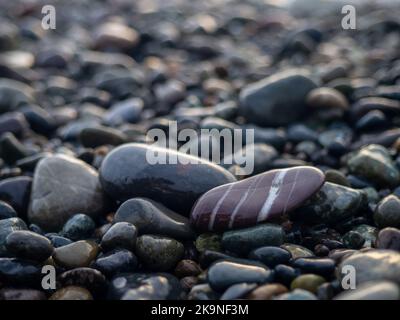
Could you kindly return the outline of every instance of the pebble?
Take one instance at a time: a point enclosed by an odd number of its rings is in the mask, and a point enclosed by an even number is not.
[[[208,233],[204,233],[199,235],[196,239],[195,244],[196,249],[200,252],[205,252],[206,250],[210,251],[214,251],[218,252],[222,251],[221,242],[222,238],[221,235],[217,234]]]
[[[104,114],[103,119],[106,125],[116,126],[126,123],[137,123],[140,119],[141,115],[144,105],[143,100],[139,98],[130,98],[125,100],[118,102],[111,106],[111,108]]]
[[[222,246],[226,251],[235,253],[240,255],[244,255],[248,254],[252,250],[260,247],[267,246],[277,246],[281,245],[284,241],[285,234],[281,226],[272,224],[261,224],[257,226],[244,229],[234,230],[225,232],[222,237]]]
[[[109,251],[117,248],[121,248],[129,250],[134,251],[136,246],[137,232],[137,228],[132,224],[128,222],[117,222],[109,228],[102,238],[100,245],[103,251]]]
[[[335,263],[332,259],[326,258],[297,258],[292,263],[292,267],[300,269],[304,273],[310,273],[320,275],[326,277],[332,275],[335,270]]]
[[[284,286],[281,284],[272,283],[270,284],[266,284],[258,287],[247,295],[246,298],[250,300],[271,300],[276,296],[280,295],[281,294],[287,293],[288,289]]]
[[[274,126],[285,125],[300,119],[307,111],[306,98],[312,89],[316,88],[316,84],[304,74],[299,72],[290,71],[276,74],[260,81],[246,86],[240,93],[240,111],[249,122],[262,126]],[[288,96],[286,92],[292,92]],[[293,108],[294,104],[297,107]]]
[[[238,283],[240,284],[235,284],[229,287],[223,294],[220,298],[220,300],[230,300],[239,299],[243,297],[248,293],[253,290],[257,287],[257,283]]]
[[[291,290],[300,289],[306,290],[316,295],[318,287],[327,281],[324,278],[319,275],[311,274],[303,274],[294,279],[291,284]]]
[[[202,271],[200,267],[196,262],[192,260],[184,259],[179,262],[175,268],[174,273],[174,275],[178,277],[178,278],[182,278],[192,276],[198,276]]]
[[[301,219],[315,223],[334,223],[352,216],[362,207],[364,199],[363,194],[361,191],[335,184],[328,182],[326,182],[315,196],[295,213],[294,218]]]
[[[217,186],[235,181],[234,176],[224,169],[204,160],[197,160],[199,164],[181,164],[181,161],[190,161],[190,156],[170,150],[148,146],[141,144],[125,144],[115,149],[107,155],[102,164],[100,171],[100,179],[105,192],[115,200],[120,201],[125,201],[131,198],[138,197],[145,197],[161,203],[170,209],[187,216],[198,197],[207,191]],[[160,156],[160,160],[167,160],[171,157],[177,157],[177,164],[150,164],[146,159],[149,154],[152,159],[155,151]],[[130,163],[135,163],[135,166],[131,166]],[[128,163],[125,159],[129,159]]]
[[[102,273],[97,270],[92,268],[83,267],[81,268],[77,268],[63,272],[58,278],[59,283],[64,287],[73,286],[77,286],[82,287],[87,289],[96,297],[103,297],[106,292],[108,284],[105,277]]]
[[[46,260],[53,254],[54,248],[51,243],[47,238],[40,235],[36,233],[29,231],[22,230],[18,231],[14,231],[7,236],[5,244],[7,251],[19,258],[24,259],[42,262]]]
[[[395,228],[389,227],[383,229],[379,231],[376,242],[376,248],[379,249],[389,249],[393,250],[400,251],[400,230]]]
[[[397,196],[389,195],[383,199],[377,206],[374,213],[374,221],[378,227],[382,228],[389,227],[395,227],[400,228],[400,200]]]
[[[243,264],[231,261],[220,261],[215,263],[208,269],[207,274],[207,280],[209,284],[212,289],[218,292],[223,292],[231,286],[235,284],[247,282],[248,283],[264,283],[270,281],[271,277],[271,271],[266,268],[260,266]]]
[[[17,215],[16,211],[7,203],[3,201],[0,201],[0,220],[16,217]]]
[[[19,218],[16,217],[0,220],[0,257],[6,255],[7,255],[6,242],[7,237],[12,233],[16,231],[23,230],[27,230],[27,227],[24,221]]]
[[[354,253],[343,260],[337,269],[340,271],[347,265],[354,267],[356,274],[356,281],[357,285],[368,281],[381,280],[386,280],[399,283],[400,275],[400,253],[390,250],[370,250],[372,251]],[[340,277],[344,276],[343,272]]]
[[[117,146],[122,144],[126,142],[127,138],[123,133],[118,130],[111,128],[97,126],[99,127],[93,127],[85,128],[80,131],[79,138],[82,145],[87,148],[95,148],[100,146],[107,145]]]
[[[20,177],[15,177],[4,179],[0,181],[0,199],[6,202],[12,206],[20,217],[25,217],[28,209],[32,183],[32,178],[27,176],[18,176]]]
[[[117,250],[117,249],[104,254],[99,256],[96,261],[92,263],[92,267],[98,270],[108,277],[111,277],[119,273],[128,272],[134,272],[138,264],[137,258],[132,252],[125,249]]]
[[[300,289],[295,289],[290,292],[286,293],[284,293],[275,297],[274,300],[296,300],[294,301],[300,300],[298,301],[305,300],[318,300],[316,296],[312,293],[306,290]]]
[[[33,92],[33,88],[19,81],[3,78],[0,81],[0,114],[17,109],[20,105],[27,104],[34,102]]]
[[[70,269],[82,267],[88,267],[92,261],[96,258],[99,250],[98,246],[95,243],[83,240],[81,240],[55,249],[53,254],[53,258],[57,265]]]
[[[314,255],[314,253],[310,250],[300,245],[292,244],[284,243],[286,244],[281,245],[281,249],[282,248],[288,251],[289,251],[293,259],[302,258],[306,258],[315,256]]]
[[[388,150],[384,147],[380,145],[376,145],[372,144],[357,151],[347,160],[347,165],[351,173],[364,178],[375,183],[379,186],[383,187],[387,186],[394,187],[398,185],[400,181],[400,173],[393,162]]]
[[[29,261],[13,258],[0,258],[0,280],[4,283],[12,285],[27,286],[37,286],[40,280],[41,272],[41,268]]]
[[[351,249],[361,249],[363,246],[365,242],[365,240],[363,236],[358,232],[354,231],[349,231],[343,236],[342,241],[345,247]]]
[[[322,120],[341,118],[346,110],[350,107],[346,97],[339,91],[335,89],[326,87],[321,87],[311,90],[308,94],[306,100],[308,106],[312,108],[318,115]]]
[[[284,249],[277,247],[265,246],[267,247],[261,247],[254,250],[249,253],[249,259],[260,261],[270,268],[274,268],[276,265],[283,264],[287,264],[292,257],[290,252]]]
[[[279,217],[301,205],[319,190],[324,182],[324,177],[322,172],[316,168],[308,167],[295,167],[295,168],[280,170],[274,170],[231,184],[220,186],[205,193],[196,203],[191,213],[191,219],[192,223],[197,229],[213,231],[247,227]]]
[[[345,291],[334,297],[335,300],[400,300],[400,290],[397,284],[389,281],[370,281],[362,284],[353,290],[349,290]]]
[[[30,221],[49,231],[58,231],[67,221],[70,218],[77,213],[82,213],[95,217],[103,210],[104,204],[104,198],[99,181],[97,172],[91,167],[82,161],[63,155],[57,155],[43,159],[40,161],[36,168],[33,181],[29,212],[28,214]]]
[[[47,298],[44,292],[42,291],[37,290],[33,289],[18,289],[8,288],[4,288],[0,290],[0,300],[16,300],[20,301],[35,300],[47,300]]]
[[[93,233],[95,229],[95,223],[92,218],[87,215],[83,214],[76,214],[69,219],[65,224],[62,229],[60,233],[63,237],[70,239],[74,241],[81,240],[89,238]]]
[[[136,253],[139,259],[145,266],[151,270],[160,271],[166,271],[170,270],[176,266],[183,256],[184,252],[184,247],[181,243],[176,240],[166,237],[154,235],[143,235],[138,237],[136,247]]]
[[[134,198],[124,202],[118,209],[114,218],[114,222],[127,222],[133,224],[137,229],[140,234],[156,234],[174,237],[178,239],[193,239],[195,235],[191,227],[187,218],[176,213],[170,210],[161,204],[146,198]]]
[[[93,298],[91,294],[87,289],[77,286],[69,286],[58,290],[53,294],[50,296],[49,300],[93,300]]]

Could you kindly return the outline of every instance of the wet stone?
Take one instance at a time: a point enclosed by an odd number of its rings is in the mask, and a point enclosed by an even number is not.
[[[203,233],[198,236],[195,242],[196,249],[200,252],[205,252],[206,250],[219,252],[222,251],[221,242],[222,238],[219,234]]]
[[[341,293],[334,298],[336,300],[396,300],[400,299],[400,290],[397,284],[389,281],[371,281],[362,284],[354,290],[348,290]]]
[[[237,182],[215,188],[204,194],[196,203],[191,213],[191,220],[193,225],[197,228],[203,230],[225,230],[235,228],[241,228],[251,226],[258,223],[278,218],[294,209],[302,204],[320,189],[324,181],[324,177],[321,171],[315,168],[309,167],[297,167],[289,169],[271,171]]]
[[[400,253],[392,250],[372,250],[367,252],[360,252],[351,255],[342,261],[338,268],[340,272],[346,265],[350,265],[354,267],[357,275],[356,279],[357,285],[368,281],[379,280],[387,280],[399,283],[400,275]],[[340,277],[344,276],[343,272]]]
[[[228,288],[223,294],[220,298],[220,300],[230,300],[239,299],[243,297],[248,293],[253,290],[257,287],[257,283],[238,283],[240,284],[235,284]]]
[[[318,287],[322,284],[326,282],[326,280],[322,277],[318,275],[312,274],[305,274],[299,276],[292,281],[291,286],[291,290],[298,289],[303,289],[315,294],[317,291]]]
[[[23,260],[14,258],[0,258],[0,281],[7,284],[14,285],[24,285],[22,286],[38,285],[40,280],[41,273],[41,269],[36,265],[30,261]]]
[[[98,253],[98,247],[95,243],[87,241],[80,241],[76,242],[60,247],[56,248],[53,254],[53,258],[56,263],[61,266],[70,269],[89,266],[91,262],[95,259]]]
[[[100,271],[109,278],[119,273],[127,272],[131,272],[135,271],[136,267],[137,267],[138,263],[136,256],[130,251],[123,249],[119,250],[114,250],[109,252],[105,254],[100,255],[97,259],[91,266],[96,269]]]
[[[0,181],[0,199],[10,204],[14,208],[18,215],[23,217],[26,216],[27,211],[29,203],[29,199],[31,191],[32,182],[32,178],[27,176],[19,176],[5,179]]]
[[[289,251],[293,259],[313,257],[314,255],[312,251],[302,246],[294,244],[290,244],[286,243],[280,246],[284,249],[288,251]]]
[[[394,164],[387,149],[379,145],[369,145],[354,153],[348,160],[347,164],[350,171],[355,174],[383,187],[388,186],[393,187],[397,186],[400,180],[400,173]]]
[[[400,230],[395,228],[389,227],[385,228],[380,231],[377,237],[376,244],[376,248],[379,249],[389,249],[393,250],[400,251]]]
[[[17,214],[13,208],[7,203],[3,201],[0,201],[0,220],[11,218],[13,218],[17,216]]]
[[[231,286],[235,284],[246,282],[251,283],[265,283],[271,279],[271,271],[265,268],[259,266],[242,264],[229,261],[221,261],[215,263],[208,269],[207,274],[207,279],[211,287],[215,290],[220,292],[225,290]]]
[[[92,218],[87,215],[83,214],[76,214],[69,219],[65,224],[62,229],[60,233],[63,237],[65,237],[74,241],[81,240],[89,238],[93,234],[95,227],[95,223]]]
[[[258,287],[246,296],[247,299],[252,300],[272,300],[274,297],[287,292],[288,290],[286,287],[281,284],[272,283],[270,284],[266,284]]]
[[[267,246],[277,246],[281,245],[284,241],[285,234],[281,226],[272,224],[261,224],[261,225],[249,228],[229,231],[225,232],[222,237],[222,246],[226,251],[231,252],[242,255],[246,255],[252,250],[260,247]]]
[[[182,278],[190,276],[196,276],[200,274],[201,273],[201,269],[199,265],[194,261],[185,259],[180,261],[175,268],[174,273],[178,278]]]
[[[82,267],[84,268],[76,268],[62,273],[58,278],[58,280],[63,287],[72,286],[77,286],[82,287],[87,289],[95,296],[104,296],[107,289],[107,284],[106,279],[103,274],[99,271],[92,268]]]
[[[190,227],[188,219],[178,214],[158,203],[149,199],[141,198],[136,198],[125,201],[118,209],[114,218],[114,222],[127,222],[133,224],[137,229],[140,234],[157,234],[169,236],[180,239],[190,239],[194,238],[194,233]]]
[[[67,221],[70,218],[77,213],[82,213],[94,217],[100,213],[104,206],[104,199],[97,172],[91,167],[81,161],[68,156],[60,155],[48,157],[40,161],[35,171],[32,190],[29,213],[29,218],[32,222],[37,224],[45,230],[52,231],[58,231]]]
[[[11,233],[7,236],[5,245],[8,251],[17,257],[23,259],[31,260],[41,262],[46,260],[52,255],[54,248],[51,243],[47,238],[33,232],[29,231],[22,230],[20,231],[15,231]]]
[[[83,146],[89,148],[95,148],[104,145],[108,145],[117,146],[122,144],[126,142],[127,138],[123,133],[118,130],[112,128],[102,127],[98,127],[90,128],[86,128],[81,131],[79,135],[79,138]]]
[[[326,258],[298,258],[292,262],[292,266],[299,269],[304,273],[311,273],[321,275],[327,277],[328,277],[333,274],[333,273],[335,269],[335,263],[332,259]]]
[[[0,220],[0,257],[2,256],[7,255],[6,240],[9,235],[15,231],[24,230],[28,229],[24,221],[19,218],[15,217],[16,218],[11,218]]]
[[[117,248],[121,248],[133,251],[135,249],[137,236],[137,231],[136,227],[132,224],[128,222],[117,222],[109,228],[102,238],[101,242],[101,246],[103,251],[108,251]]]
[[[285,125],[300,118],[305,114],[307,109],[306,104],[306,98],[310,91],[316,87],[315,83],[303,74],[292,72],[283,72],[249,85],[242,90],[240,94],[240,110],[249,122],[262,126],[274,126]],[[287,95],[286,92],[291,92],[291,95]],[[297,108],[292,108],[294,104]]]
[[[277,264],[284,264],[288,263],[291,258],[290,252],[286,250],[279,247],[270,247],[261,247],[251,251],[249,255],[249,259],[257,260],[263,263],[270,268],[274,268]]]
[[[192,157],[175,151],[138,144],[126,144],[115,149],[107,155],[102,164],[100,171],[100,177],[103,188],[114,200],[123,201],[136,197],[146,197],[161,203],[170,209],[184,215],[188,215],[193,205],[200,195],[217,186],[235,181],[234,177],[227,171],[205,160],[196,160],[199,164],[180,164],[184,161],[188,162]],[[171,157],[177,157],[177,164],[150,164],[147,160],[148,156],[153,159],[156,154],[159,161],[167,161]],[[135,163],[134,167],[130,163]]]
[[[282,294],[276,297],[275,296],[275,300],[296,300],[294,301],[301,300],[318,300],[316,296],[310,292],[302,289],[295,289],[290,292]]]
[[[362,248],[365,242],[365,240],[363,236],[359,233],[355,231],[349,231],[343,236],[342,241],[345,247],[351,249],[358,249]]]
[[[166,271],[171,269],[175,267],[178,262],[182,258],[184,253],[184,249],[183,245],[179,242],[173,239],[165,237],[153,235],[145,235],[138,237],[136,245],[136,253],[140,261],[148,268],[152,270],[161,271]]]
[[[397,196],[389,195],[382,200],[377,206],[375,210],[374,216],[374,220],[377,226],[381,228],[390,227],[400,227],[400,200]]]
[[[93,296],[91,294],[87,289],[77,286],[70,286],[57,290],[54,294],[50,296],[49,300],[93,300]]]

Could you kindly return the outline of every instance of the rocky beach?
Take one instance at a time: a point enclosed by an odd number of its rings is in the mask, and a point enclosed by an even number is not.
[[[195,1],[173,0],[0,1],[0,300],[396,300],[400,300],[400,7],[396,1],[333,1],[223,0]],[[208,143],[200,133],[204,130],[228,134],[242,132],[238,151],[229,144]],[[171,138],[171,123],[189,139],[162,147],[149,140],[149,132],[160,132]],[[344,5],[355,7],[356,29],[343,27]],[[45,5],[55,9],[54,27],[46,28],[52,11],[41,11]],[[195,155],[189,151],[205,145],[208,152]],[[149,152],[167,163],[150,162]],[[251,159],[252,171],[246,167],[245,159]]]

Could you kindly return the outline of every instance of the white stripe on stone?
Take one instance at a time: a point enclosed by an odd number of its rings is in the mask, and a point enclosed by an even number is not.
[[[221,206],[223,202],[233,187],[234,185],[234,183],[232,183],[228,188],[223,195],[218,201],[216,205],[212,211],[210,216],[209,225],[209,230],[212,230],[214,225],[215,219],[219,209]]]
[[[278,197],[281,190],[282,184],[283,186],[283,181],[286,175],[288,170],[283,170],[276,174],[276,175],[273,180],[267,197],[257,217],[257,222],[263,221],[267,218],[272,207],[274,203]]]
[[[243,204],[247,199],[251,189],[253,185],[256,181],[261,180],[260,177],[262,176],[260,176],[255,179],[252,182],[247,189],[245,193],[241,198],[238,203],[235,207],[230,217],[229,222],[229,228],[232,228],[235,220],[235,218],[240,209]],[[258,181],[255,187],[256,188],[258,184]]]
[[[289,193],[284,207],[283,214],[285,214],[287,209],[288,204],[291,198],[293,192],[295,188],[300,170],[296,170],[296,172],[292,185],[291,189]]]

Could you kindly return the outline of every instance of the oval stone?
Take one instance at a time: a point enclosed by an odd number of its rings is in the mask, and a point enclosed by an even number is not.
[[[196,228],[209,231],[242,228],[254,225],[258,223],[281,217],[284,214],[296,208],[302,204],[320,189],[324,182],[324,175],[318,168],[301,166],[287,169],[269,171],[235,183],[232,183],[217,187],[204,194],[196,203],[191,213],[191,222]]]
[[[107,155],[102,164],[100,171],[101,182],[105,191],[116,201],[124,201],[136,197],[146,197],[161,203],[170,209],[187,216],[196,200],[203,194],[217,186],[233,182],[236,180],[233,175],[223,168],[209,162],[172,150],[136,143],[122,145],[115,149]],[[155,160],[153,156],[158,158],[159,162],[165,160],[164,164],[160,163],[154,163],[148,160]]]

